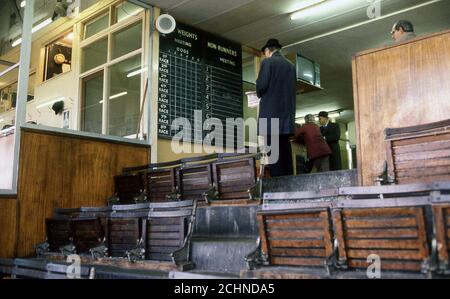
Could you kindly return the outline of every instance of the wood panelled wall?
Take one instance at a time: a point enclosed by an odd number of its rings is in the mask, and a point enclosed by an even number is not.
[[[59,207],[64,208],[86,206],[101,206],[106,205],[106,198],[112,195],[114,190],[113,176],[119,174],[124,166],[140,165],[149,163],[150,150],[148,146],[113,143],[108,141],[90,140],[68,135],[56,135],[34,130],[24,130],[21,140],[21,148],[19,168],[18,194],[16,200],[0,200],[0,207],[6,206],[6,209],[0,208],[0,248],[6,247],[5,256],[11,256],[11,243],[14,239],[16,250],[15,255],[21,257],[28,256],[34,253],[34,245],[45,240],[45,218],[51,216],[54,208]],[[14,235],[14,230],[10,233],[12,227],[16,227],[19,233]],[[17,213],[13,210],[18,207]],[[15,221],[17,226],[13,225]]]
[[[353,59],[353,81],[357,138],[358,165],[361,185],[374,185],[374,179],[381,173],[383,164],[386,159],[386,146],[384,140],[384,129],[416,125],[439,121],[450,118],[450,31],[445,31],[383,48],[364,52],[356,55]]]
[[[13,257],[14,255],[16,242],[17,232],[16,234],[17,226],[17,217],[16,219],[17,211],[17,207],[18,201],[15,199],[4,198],[0,198],[0,257]]]

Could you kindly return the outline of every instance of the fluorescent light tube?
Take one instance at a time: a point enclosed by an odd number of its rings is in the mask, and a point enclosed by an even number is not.
[[[299,18],[303,15],[304,10],[308,8],[323,2],[326,0],[305,0],[304,2],[303,0],[299,7],[297,7],[297,11],[290,15],[291,20],[295,20]]]
[[[25,0],[20,3],[20,7],[23,8],[26,6],[26,1]]]
[[[118,93],[109,97],[109,99],[113,99],[124,96],[128,94],[125,90],[124,92]]]
[[[147,67],[143,68],[129,73],[127,74],[127,78],[129,78],[137,75],[143,72],[147,71]]]
[[[49,18],[45,20],[32,28],[32,33],[34,33],[45,27],[53,22],[52,18]],[[12,47],[14,47],[18,45],[22,42],[22,38],[19,38],[12,43]]]

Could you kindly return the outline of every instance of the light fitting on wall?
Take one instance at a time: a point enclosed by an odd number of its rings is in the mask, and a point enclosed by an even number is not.
[[[327,1],[325,0],[304,0],[306,1],[302,1],[299,7],[298,6],[296,12],[292,13],[290,17],[291,20],[296,20],[300,18],[300,17],[304,15],[304,11],[309,8],[322,3],[323,2]]]

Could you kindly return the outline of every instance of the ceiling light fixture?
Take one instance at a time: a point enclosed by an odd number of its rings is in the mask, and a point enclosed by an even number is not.
[[[326,1],[327,0],[305,0],[304,2],[303,0],[299,7],[298,6],[296,12],[292,13],[290,17],[292,21],[300,18],[303,14],[306,9],[319,4]]]
[[[25,0],[20,3],[20,7],[23,8],[26,6],[26,1]]]
[[[116,94],[109,97],[109,99],[113,99],[118,98],[124,96],[128,94],[125,90],[124,92],[121,92]]]
[[[34,33],[45,27],[53,22],[51,18],[48,18],[34,27],[32,29],[32,33]],[[22,38],[19,38],[12,43],[12,47],[16,47],[17,46],[22,42]]]
[[[127,74],[127,78],[129,78],[137,75],[143,72],[147,71],[147,67],[143,68],[129,73]]]

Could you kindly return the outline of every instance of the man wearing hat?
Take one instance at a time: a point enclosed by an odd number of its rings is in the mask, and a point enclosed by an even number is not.
[[[256,85],[257,96],[261,98],[259,116],[260,120],[267,119],[267,132],[262,132],[259,129],[259,134],[264,136],[266,145],[269,145],[272,149],[276,146],[278,146],[279,159],[269,166],[271,176],[293,175],[292,154],[290,139],[294,132],[295,124],[296,98],[296,71],[295,66],[282,55],[280,51],[282,47],[277,39],[269,39],[261,50],[264,54],[266,58],[262,62]],[[279,120],[279,128],[271,130],[271,122],[274,118]],[[278,138],[273,138],[274,133],[278,136],[279,144],[271,144]]]
[[[330,171],[337,170],[341,170],[341,158],[339,142],[340,136],[340,129],[338,124],[330,122],[328,116],[328,112],[322,110],[319,114],[319,122],[321,126],[320,129],[322,135],[329,146],[332,152],[330,159]]]

